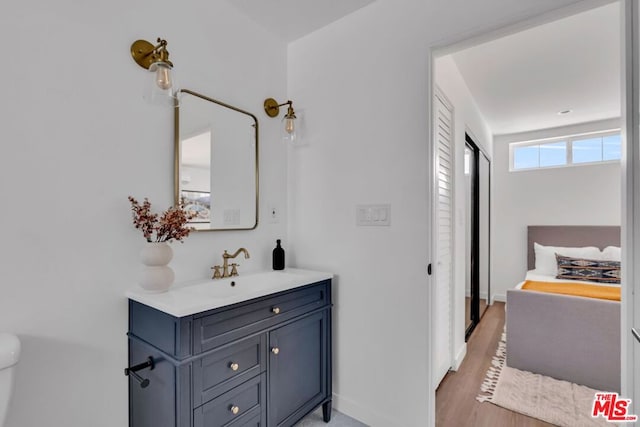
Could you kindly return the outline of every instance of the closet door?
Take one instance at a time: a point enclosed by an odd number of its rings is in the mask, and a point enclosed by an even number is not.
[[[478,237],[478,181],[477,177],[478,163],[478,150],[476,146],[467,135],[464,153],[464,157],[465,221],[465,256],[464,260],[465,274],[465,339],[468,339],[479,320],[478,299],[479,290],[478,283],[478,253],[477,249]]]
[[[436,304],[434,336],[434,388],[438,385],[451,367],[452,357],[452,302],[453,220],[453,193],[452,189],[453,179],[453,155],[452,151],[453,131],[453,110],[451,105],[441,93],[437,91],[434,102],[434,126],[436,134],[434,139],[437,147],[436,164],[437,178],[436,182],[437,212],[436,219],[437,237],[436,246],[437,262],[435,270]]]
[[[490,298],[490,272],[489,268],[490,264],[489,244],[490,230],[490,160],[467,133],[465,139],[465,184],[466,204],[465,208],[466,220],[466,251],[465,268],[466,272],[465,283],[465,309],[466,329],[465,338],[468,339],[479,322],[488,305]]]

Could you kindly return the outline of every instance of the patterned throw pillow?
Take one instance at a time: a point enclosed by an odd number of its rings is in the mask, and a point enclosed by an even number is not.
[[[604,283],[620,284],[620,262],[616,261],[582,259],[562,256],[556,253],[558,272],[557,279],[583,280]]]

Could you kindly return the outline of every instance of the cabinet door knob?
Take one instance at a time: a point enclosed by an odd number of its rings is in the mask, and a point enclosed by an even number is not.
[[[278,347],[273,347],[271,350],[271,351],[274,355],[278,355],[280,350],[279,349]]]
[[[276,315],[280,313],[280,311],[281,311],[279,307],[273,307],[271,311],[275,314],[276,314]]]
[[[230,407],[230,411],[235,415],[237,415],[239,413],[240,409],[238,406],[233,405]]]
[[[234,362],[232,362],[229,364],[229,368],[233,371],[237,371],[239,368],[239,364]]]

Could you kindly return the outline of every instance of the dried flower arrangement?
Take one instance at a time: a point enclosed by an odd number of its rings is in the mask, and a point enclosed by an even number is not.
[[[135,198],[129,196],[128,199],[131,204],[133,223],[136,229],[140,229],[148,242],[170,242],[174,239],[181,242],[189,235],[193,228],[185,226],[189,221],[195,217],[195,214],[186,212],[182,206],[174,206],[169,208],[160,216],[156,213],[151,213],[151,204],[146,197],[141,205]]]

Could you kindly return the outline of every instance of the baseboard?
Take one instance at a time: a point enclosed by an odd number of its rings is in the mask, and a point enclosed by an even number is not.
[[[366,407],[352,400],[333,393],[333,400],[332,405],[334,409],[367,425],[372,426],[402,427],[395,421],[390,419],[376,410],[371,408]]]
[[[493,298],[493,301],[506,302],[506,294],[495,294]]]
[[[481,300],[484,299],[486,300],[488,295],[486,292],[480,292],[479,297]],[[471,296],[472,295],[468,292],[465,292],[465,296],[466,298],[470,298]]]
[[[466,356],[467,350],[467,346],[465,342],[461,347],[459,351],[457,353],[454,359],[452,368],[450,368],[454,371],[457,371],[462,363],[464,359]]]

